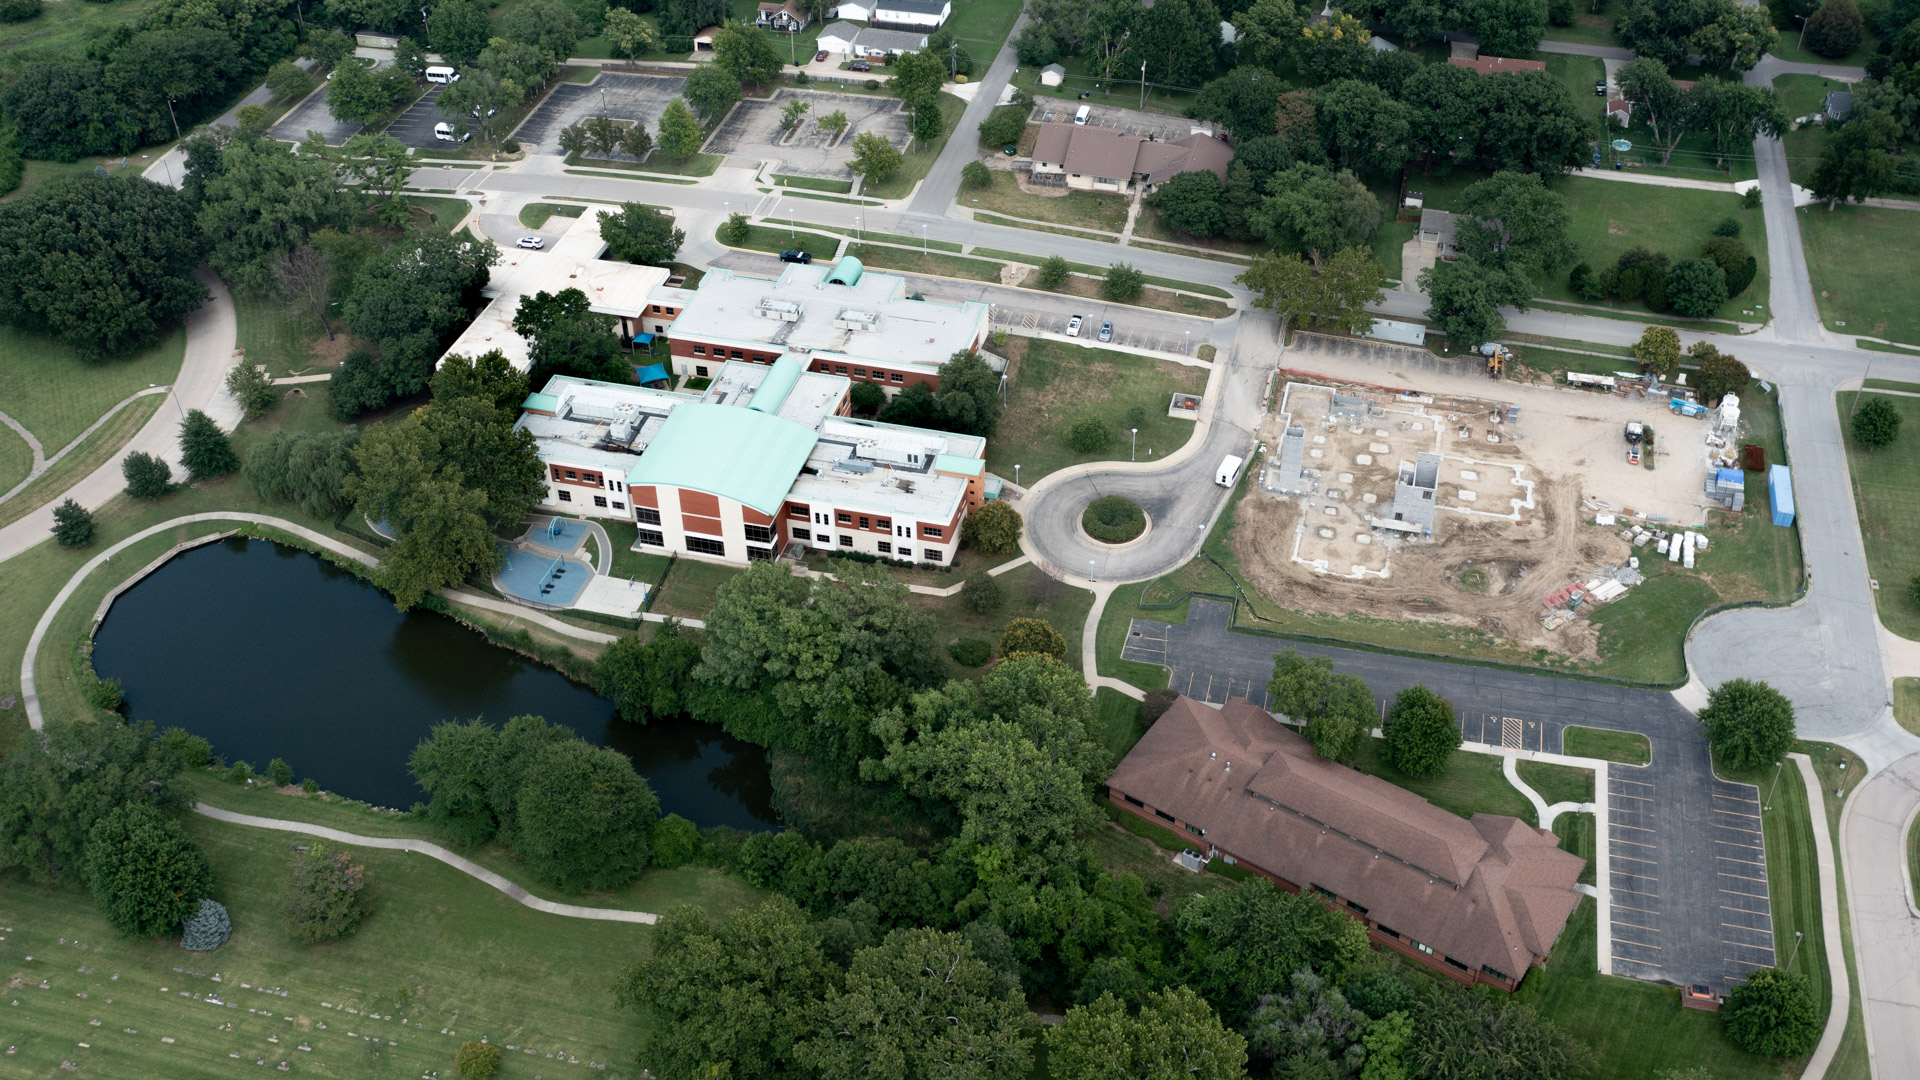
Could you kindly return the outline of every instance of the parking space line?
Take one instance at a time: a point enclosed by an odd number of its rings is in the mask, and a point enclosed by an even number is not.
[[[1771,962],[1767,963],[1754,963],[1731,957],[1722,958],[1728,962],[1751,967],[1770,967],[1774,966]]]
[[[1722,870],[1717,872],[1719,876],[1763,883],[1767,883],[1767,879],[1752,877],[1747,875],[1735,874]]]
[[[1634,846],[1639,846],[1645,848],[1657,848],[1658,845],[1654,844],[1634,841],[1618,838],[1610,837],[1608,842],[1612,843],[1627,844]]]
[[[1718,838],[1714,838],[1714,843],[1730,846],[1734,846],[1746,848],[1752,850],[1765,850],[1759,845],[1743,844]]]
[[[1724,808],[1714,807],[1712,813],[1750,818],[1756,820],[1761,820],[1759,815],[1738,811],[1729,810]]]
[[[1740,908],[1722,904],[1720,906],[1723,910],[1734,911],[1750,914],[1760,915],[1769,919],[1771,918],[1770,912],[1756,911],[1752,909]]]
[[[1633,780],[1625,777],[1613,776],[1610,775],[1610,779],[1622,783],[1629,783],[1651,788],[1654,784]]]
[[[1647,893],[1616,886],[1612,886],[1613,891],[1625,892],[1634,895],[1647,896],[1655,898],[1659,898],[1660,894]]]
[[[1636,861],[1652,865],[1659,865],[1655,860],[1645,859],[1613,853],[1611,857],[1615,859],[1623,859],[1629,861]]]
[[[1622,960],[1655,969],[1661,969],[1661,965],[1641,960],[1621,956],[1614,954],[1612,958],[1616,960]]]
[[[1759,866],[1763,867],[1767,864],[1763,862],[1758,862],[1751,860],[1739,859],[1734,857],[1722,855],[1719,855],[1715,858],[1722,861],[1730,861],[1746,865]]]
[[[1716,792],[1711,792],[1712,797],[1726,799],[1750,805],[1758,805],[1758,800]]]
[[[1717,891],[1733,895],[1737,895],[1766,900],[1770,900],[1770,897],[1760,894],[1755,894],[1722,888]]]
[[[1642,796],[1621,792],[1617,792],[1609,791],[1609,795],[1614,797],[1634,799],[1644,801],[1656,801],[1650,797]]]
[[[1637,831],[1652,832],[1657,831],[1651,828],[1640,826],[1626,824],[1622,822],[1609,819],[1609,826],[1614,827],[1633,829]]]
[[[1758,945],[1730,940],[1731,939],[1722,939],[1722,943],[1741,947],[1759,949],[1770,951],[1772,950],[1772,945]]]
[[[1643,913],[1659,915],[1661,912],[1650,909],[1645,909],[1635,908],[1615,901],[1610,906],[1614,908],[1621,908]]]
[[[1760,836],[1764,836],[1761,831],[1749,828],[1745,828],[1713,822],[1711,827],[1740,832],[1747,835]]]
[[[1628,923],[1618,919],[1611,919],[1610,924],[1618,926],[1628,926],[1637,929],[1645,930],[1654,933],[1662,932],[1659,928],[1649,927]]]
[[[1616,944],[1625,944],[1637,947],[1641,947],[1658,950],[1662,950],[1660,946],[1634,942],[1629,940],[1616,937],[1614,940]]]

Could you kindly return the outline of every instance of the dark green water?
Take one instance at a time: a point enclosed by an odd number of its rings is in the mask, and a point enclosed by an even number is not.
[[[100,676],[121,679],[130,715],[206,736],[228,760],[248,760],[261,772],[274,756],[288,760],[298,778],[312,777],[328,790],[381,805],[405,808],[422,797],[406,768],[407,756],[436,722],[482,716],[498,725],[516,714],[536,714],[627,754],[659,795],[663,809],[699,823],[762,830],[775,826],[766,756],[760,748],[733,739],[713,725],[686,721],[638,726],[617,721],[610,701],[434,612],[398,613],[384,593],[309,553],[267,542],[236,538],[183,553],[120,597],[96,636],[94,663]]]

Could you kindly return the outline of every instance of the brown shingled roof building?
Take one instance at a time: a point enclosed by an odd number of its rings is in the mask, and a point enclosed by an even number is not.
[[[1166,140],[1151,140],[1111,128],[1060,123],[1040,124],[1033,155],[1032,182],[1058,184],[1082,190],[1126,190],[1137,181],[1150,187],[1187,171],[1211,171],[1224,182],[1234,152],[1229,145],[1201,132]]]
[[[1309,890],[1367,925],[1373,940],[1460,982],[1515,990],[1530,967],[1544,963],[1579,898],[1574,888],[1585,861],[1559,848],[1555,836],[1510,816],[1482,814],[1464,820],[1395,785],[1318,757],[1308,741],[1245,699],[1234,699],[1219,710],[1181,696],[1122,761],[1109,782],[1110,798],[1120,808],[1187,833],[1196,845],[1296,892]]]
[[[1500,57],[1480,56],[1471,59],[1457,56],[1449,58],[1449,63],[1454,66],[1473,70],[1480,74],[1489,74],[1519,71],[1546,71],[1546,66],[1543,61],[1524,60]]]

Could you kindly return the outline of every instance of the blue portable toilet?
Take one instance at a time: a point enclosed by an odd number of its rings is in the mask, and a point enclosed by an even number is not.
[[[1795,519],[1795,507],[1789,469],[1784,465],[1776,464],[1769,467],[1768,483],[1769,495],[1772,507],[1772,521],[1775,526],[1791,527]]]

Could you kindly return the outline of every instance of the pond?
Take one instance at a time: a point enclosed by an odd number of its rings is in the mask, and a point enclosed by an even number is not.
[[[127,696],[126,712],[163,728],[177,726],[207,738],[229,761],[246,760],[261,772],[277,756],[330,791],[378,805],[406,808],[423,797],[407,769],[407,756],[437,722],[481,716],[498,726],[515,715],[535,714],[628,755],[659,796],[663,813],[677,813],[697,823],[763,831],[777,824],[765,751],[727,736],[716,726],[686,720],[638,726],[616,720],[612,703],[546,667],[496,645],[446,616],[422,610],[399,614],[386,594],[310,553],[264,541],[233,538],[179,555],[118,598],[95,638],[94,666],[102,678],[119,678]]]

